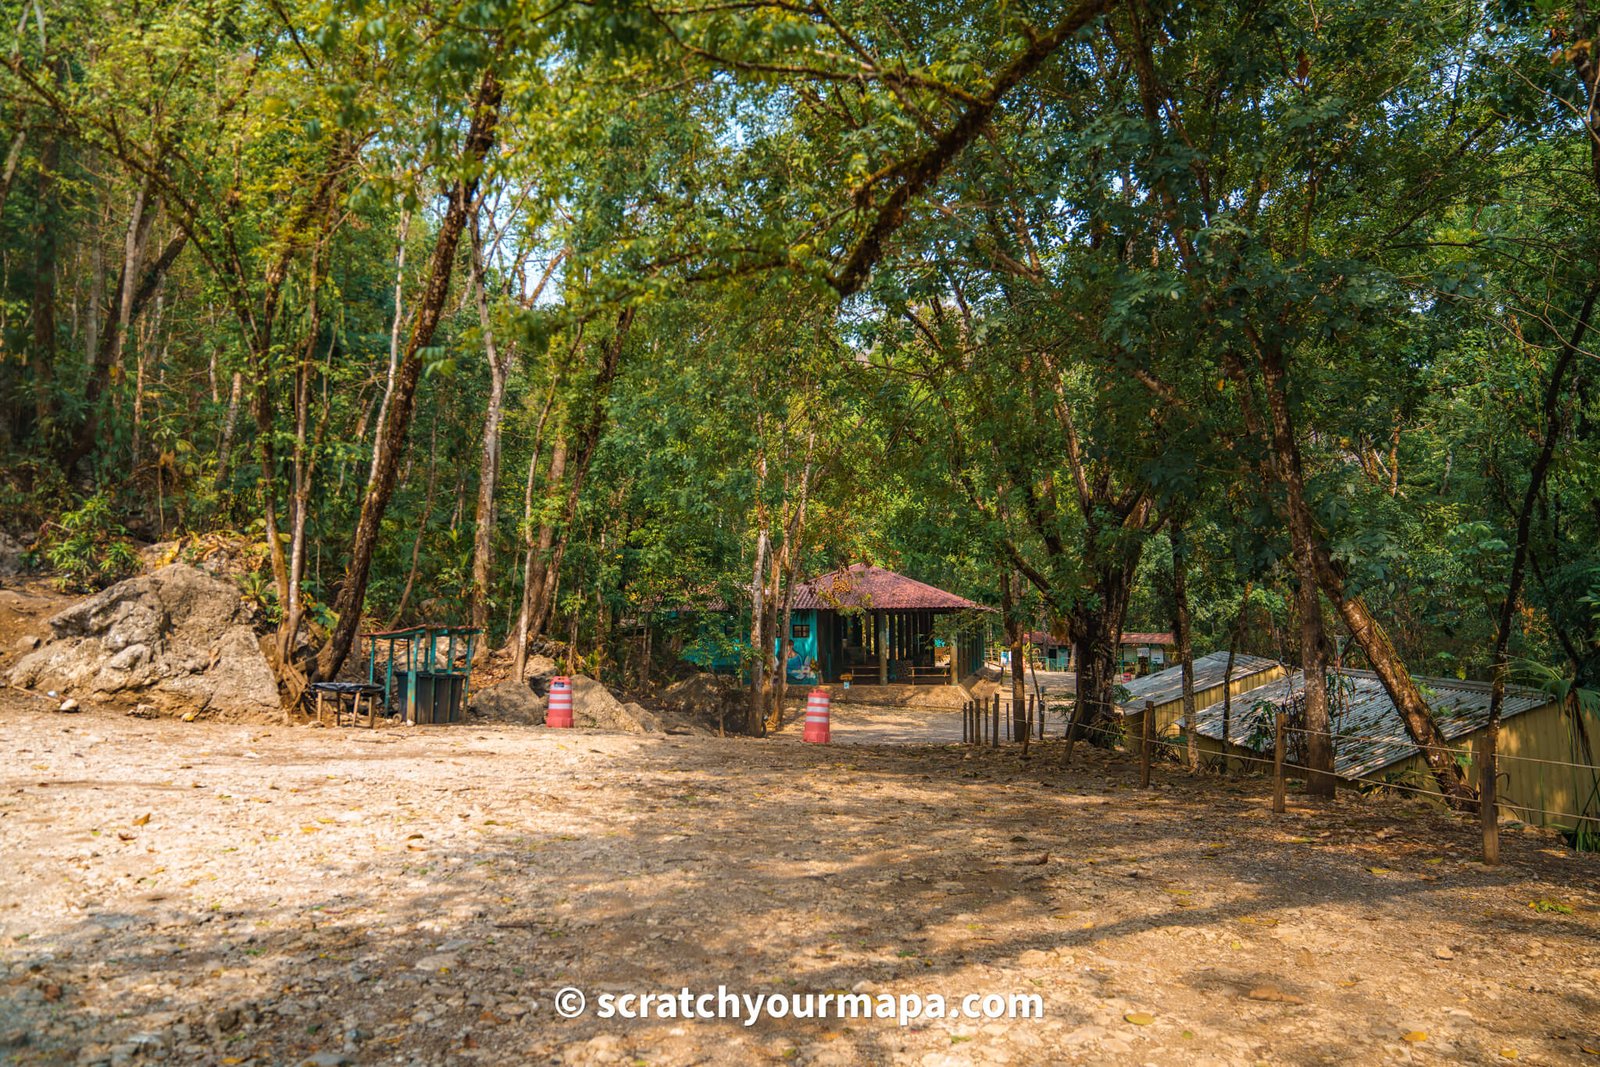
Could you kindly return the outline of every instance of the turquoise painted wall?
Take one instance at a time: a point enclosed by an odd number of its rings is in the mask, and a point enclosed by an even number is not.
[[[785,665],[788,681],[796,683],[813,683],[818,681],[818,640],[816,612],[812,610],[792,612],[793,654]],[[775,642],[775,656],[783,655],[783,639],[781,635]]]

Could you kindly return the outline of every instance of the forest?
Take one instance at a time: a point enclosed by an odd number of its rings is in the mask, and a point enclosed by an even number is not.
[[[1288,2],[745,0],[0,0],[0,526],[82,591],[129,574],[133,542],[226,540],[252,559],[245,589],[276,627],[276,666],[290,690],[350,669],[357,632],[425,619],[477,626],[518,657],[555,642],[587,673],[642,691],[673,668],[648,636],[711,597],[740,608],[755,723],[782,687],[773,646],[794,583],[841,564],[877,562],[999,608],[1008,633],[1045,628],[1077,647],[1080,718],[1110,708],[1121,632],[1173,628],[1185,652],[1237,647],[1304,666],[1307,729],[1327,723],[1326,669],[1336,664],[1375,670],[1419,747],[1439,743],[1422,675],[1536,687],[1593,712],[1600,684],[1600,377],[1590,322],[1600,293],[1600,16],[1582,0]],[[1443,755],[1431,769],[1447,796],[1472,787]]]

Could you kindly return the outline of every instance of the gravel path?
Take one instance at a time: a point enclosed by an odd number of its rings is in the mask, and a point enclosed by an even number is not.
[[[1092,752],[1063,772],[1055,745],[1024,763],[1012,752],[967,754],[957,746],[840,746],[496,728],[321,730],[136,720],[98,710],[68,717],[13,689],[0,693],[0,1058],[22,1063],[336,1064],[340,1063],[949,1064],[982,1063],[1600,1063],[1583,1048],[1600,1048],[1600,857],[1570,855],[1540,835],[1511,834],[1501,869],[1475,864],[1471,829],[1402,801],[1352,798],[1272,817],[1260,782],[1221,782],[1158,769],[1156,790],[1139,791],[1126,761]],[[602,994],[719,987],[747,993],[857,990],[872,996],[1038,993],[1043,1020],[764,1020],[597,1019]],[[569,1022],[552,1011],[555,990],[582,988],[592,1010]]]

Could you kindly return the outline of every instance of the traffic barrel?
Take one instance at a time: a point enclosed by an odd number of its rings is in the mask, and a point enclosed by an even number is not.
[[[546,727],[569,728],[573,727],[572,692],[570,676],[558,676],[551,679],[546,722]]]
[[[817,687],[809,694],[802,740],[806,742],[819,743],[828,743],[830,739],[830,697],[826,690]]]

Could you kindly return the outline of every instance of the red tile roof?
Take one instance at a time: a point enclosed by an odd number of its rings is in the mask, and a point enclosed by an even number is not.
[[[972,601],[886,569],[865,564],[858,564],[808,580],[796,587],[793,605],[798,610],[836,610],[842,608],[857,608],[891,610],[932,610],[939,611],[988,610]]]

